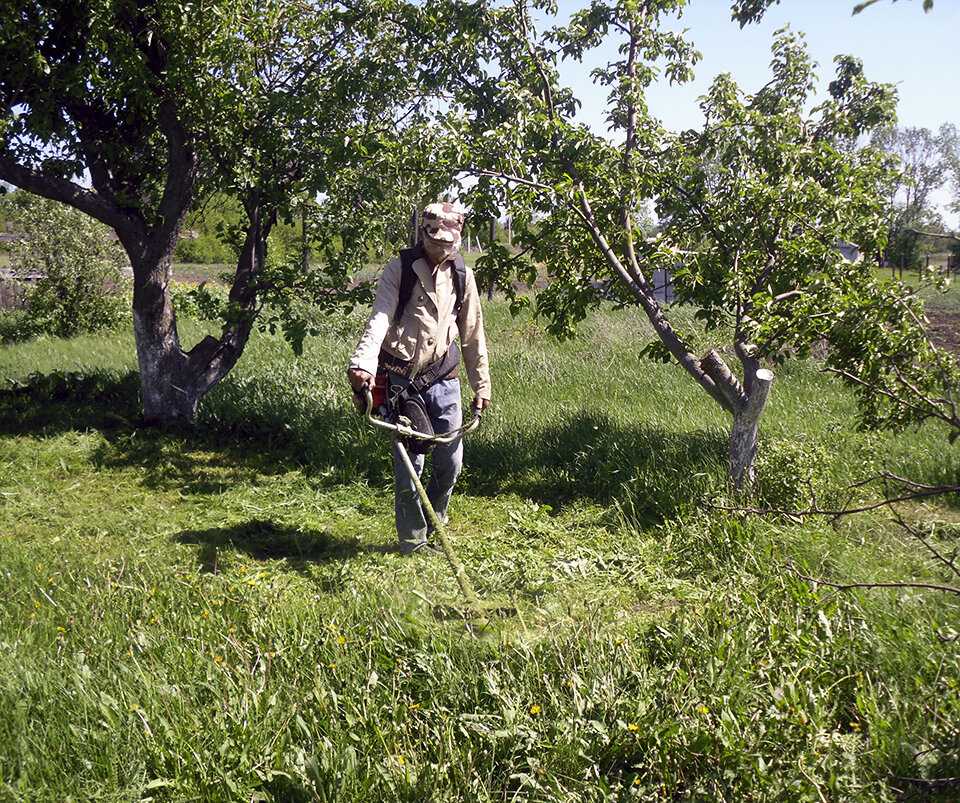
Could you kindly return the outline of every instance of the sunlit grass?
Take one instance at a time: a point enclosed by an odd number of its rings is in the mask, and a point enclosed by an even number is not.
[[[388,439],[363,427],[350,405],[344,371],[362,320],[333,321],[298,361],[280,339],[256,334],[236,371],[206,397],[193,430],[164,434],[138,427],[132,336],[39,341],[0,348],[0,800],[79,800],[892,800],[929,787],[902,779],[957,776],[957,604],[944,595],[904,589],[828,595],[790,570],[834,581],[942,580],[923,552],[880,515],[841,520],[756,519],[707,508],[728,497],[725,463],[727,420],[676,367],[650,364],[637,357],[649,330],[637,311],[606,309],[583,325],[582,338],[557,345],[530,317],[512,318],[498,299],[487,310],[495,404],[467,446],[466,469],[451,506],[449,531],[482,599],[508,601],[517,612],[480,634],[466,621],[435,618],[458,601],[456,585],[442,556],[406,561],[395,552]],[[850,394],[811,363],[780,367],[764,423],[760,473],[765,499],[787,503],[835,500],[847,484],[887,466],[926,477],[956,475],[957,453],[934,428],[903,436],[858,432]],[[945,500],[909,509],[946,549],[957,540],[956,510]],[[183,339],[198,339],[203,329],[190,324]]]

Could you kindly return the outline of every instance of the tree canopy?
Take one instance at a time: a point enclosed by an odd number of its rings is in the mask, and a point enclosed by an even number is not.
[[[853,242],[860,253],[871,259],[883,242],[884,189],[892,174],[893,160],[875,149],[850,147],[850,140],[891,119],[895,98],[892,88],[868,82],[857,59],[840,57],[828,99],[810,113],[803,112],[813,93],[814,69],[799,35],[783,30],[773,46],[772,79],[753,95],[745,95],[728,76],[717,77],[702,104],[708,121],[703,130],[669,135],[645,107],[644,90],[659,76],[682,83],[699,58],[691,43],[665,25],[685,4],[679,0],[595,3],[574,15],[568,25],[537,31],[532,9],[519,4],[502,12],[494,29],[497,82],[495,90],[480,77],[457,96],[463,110],[454,139],[477,182],[472,191],[476,208],[509,207],[520,256],[495,250],[482,266],[503,278],[512,274],[531,280],[539,268],[549,275],[549,287],[536,297],[537,309],[555,333],[565,336],[596,302],[596,281],[611,280],[620,299],[643,307],[659,339],[646,354],[678,363],[732,417],[731,466],[737,483],[749,481],[756,447],[756,428],[772,375],[767,368],[791,353],[804,353],[824,334],[849,286],[865,291],[872,272],[861,262],[847,262],[838,246]],[[594,72],[596,83],[608,93],[609,138],[597,134],[575,121],[578,100],[559,81],[557,65],[562,58],[579,59],[591,48],[612,38],[619,43],[620,58]],[[700,319],[729,345],[698,352],[697,338],[671,321],[675,316],[657,299],[651,276],[658,267],[673,272],[680,301],[695,301]],[[739,363],[739,377],[725,362],[733,355]],[[659,220],[655,231],[650,231],[647,209]]]
[[[234,366],[266,301],[280,309],[279,322],[295,345],[304,334],[304,321],[289,319],[290,298],[308,295],[326,303],[351,303],[359,294],[346,292],[350,268],[409,188],[387,155],[429,108],[419,102],[433,87],[407,34],[424,22],[425,12],[412,6],[374,0],[350,6],[324,2],[206,0],[202,2],[111,0],[16,3],[0,22],[0,178],[44,197],[68,203],[114,228],[134,269],[134,318],[145,418],[156,421],[190,420],[200,397]],[[209,336],[187,352],[181,349],[168,288],[170,259],[193,199],[213,191],[232,197],[243,207],[245,220],[234,236],[239,255],[221,337]],[[303,211],[315,197],[328,199],[322,208],[312,205],[313,231],[324,260],[324,271],[305,276],[298,265],[267,261],[267,238],[276,221]]]

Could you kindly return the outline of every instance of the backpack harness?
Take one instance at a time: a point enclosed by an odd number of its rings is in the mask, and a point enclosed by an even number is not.
[[[397,304],[394,315],[393,322],[398,323],[408,302],[412,295],[417,279],[413,266],[416,259],[424,255],[422,245],[418,244],[412,248],[400,250],[401,266],[401,276]],[[458,251],[455,257],[452,270],[452,278],[456,300],[454,308],[454,316],[459,315],[465,293],[466,281],[466,266],[462,256]]]

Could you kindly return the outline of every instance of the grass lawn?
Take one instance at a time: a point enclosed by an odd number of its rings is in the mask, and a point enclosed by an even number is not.
[[[603,309],[572,342],[556,343],[529,317],[511,318],[502,300],[485,301],[495,404],[466,447],[466,467],[451,506],[449,532],[481,598],[509,602],[517,612],[485,629],[434,614],[459,596],[443,556],[403,559],[394,549],[389,441],[365,428],[351,407],[344,372],[363,319],[331,319],[297,360],[280,338],[257,333],[235,372],[206,396],[191,430],[164,434],[140,427],[132,333],[0,346],[0,800],[554,801],[661,800],[896,800],[943,790],[955,800],[960,772],[958,599],[915,587],[834,592],[796,574],[837,582],[949,582],[924,549],[881,512],[836,520],[749,516],[716,509],[726,501],[726,417],[677,369],[638,358],[650,331],[640,311]],[[812,362],[779,368],[763,429],[757,488],[749,503],[790,509],[809,503],[811,490],[824,508],[847,500],[851,483],[885,468],[927,483],[957,482],[960,454],[935,427],[899,435],[858,431],[852,397]],[[940,497],[904,507],[902,513],[948,555],[960,536],[958,499]],[[879,489],[868,484],[853,491],[863,501],[876,500]],[[196,342],[205,330],[189,323],[183,341]]]

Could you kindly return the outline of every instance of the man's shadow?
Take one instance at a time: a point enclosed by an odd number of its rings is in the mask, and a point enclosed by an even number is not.
[[[281,560],[292,569],[306,573],[311,565],[336,561],[346,561],[365,554],[386,554],[397,549],[386,545],[365,545],[355,538],[344,538],[328,531],[299,527],[278,523],[268,519],[253,519],[228,526],[182,531],[174,537],[177,543],[197,546],[201,572],[218,573],[230,554],[236,552],[258,561]]]

